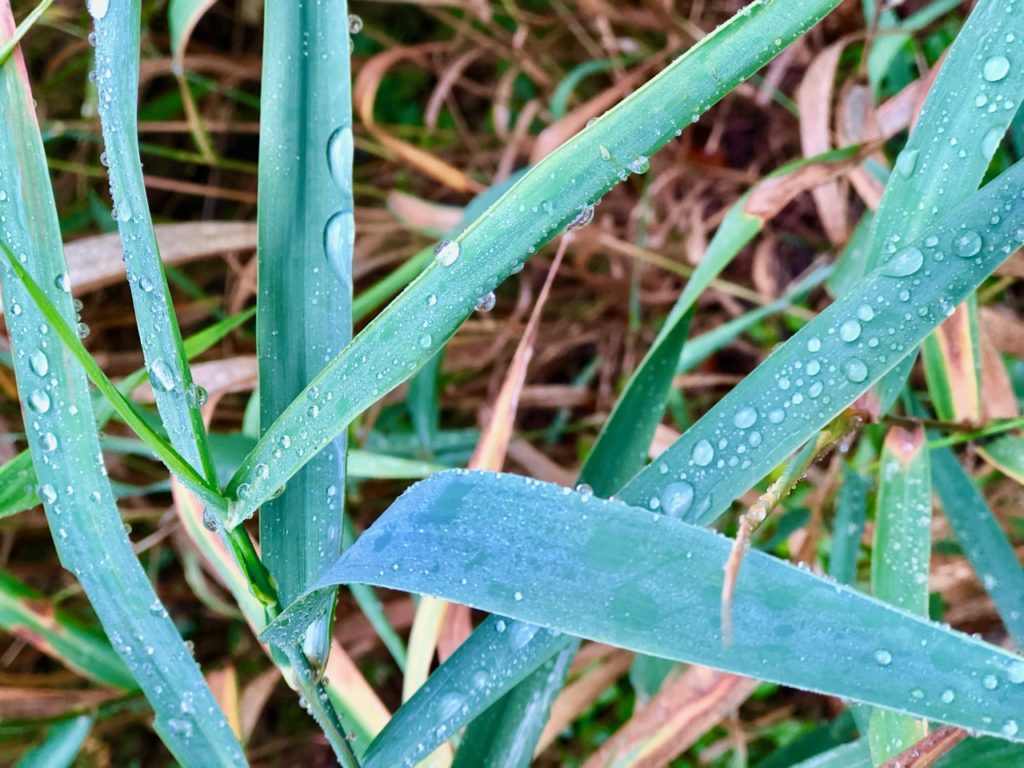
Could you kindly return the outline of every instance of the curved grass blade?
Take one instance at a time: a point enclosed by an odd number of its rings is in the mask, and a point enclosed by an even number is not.
[[[54,0],[41,0],[36,6],[23,20],[17,27],[13,35],[0,46],[0,66],[7,62],[14,50],[29,31],[52,4]]]
[[[331,442],[362,410],[416,372],[453,334],[473,310],[478,299],[511,274],[534,252],[633,170],[644,170],[647,156],[658,150],[701,114],[839,4],[837,0],[758,0],[704,39],[631,96],[535,166],[493,206],[455,239],[440,246],[437,259],[328,366],[268,429],[227,489],[234,499],[244,484],[249,494],[234,505],[232,526],[244,519],[313,456]],[[315,419],[307,414],[306,393],[318,390],[324,403]],[[269,467],[264,478],[256,470],[257,464]],[[298,434],[305,433],[300,456]],[[386,356],[373,353],[388,348]]]
[[[1,236],[19,256],[0,262],[3,295],[24,419],[49,526],[62,564],[78,578],[113,645],[152,704],[158,733],[178,760],[186,764],[245,765],[244,755],[178,632],[154,592],[128,541],[103,467],[86,378],[60,340],[48,338],[51,326],[12,268],[23,256],[36,281],[47,286],[44,297],[55,306],[65,326],[74,317],[56,212],[42,145],[23,61],[17,54],[0,69],[0,114],[5,140],[0,142],[0,186],[5,192],[0,211],[5,219]],[[0,0],[0,40],[8,40],[15,30],[8,0]]]
[[[14,768],[68,768],[72,765],[92,727],[95,720],[94,715],[79,715],[56,724],[49,729],[44,742],[23,755]]]
[[[302,1],[265,4],[258,216],[259,287],[257,321],[261,426],[268,427],[351,338],[353,217],[352,177],[353,147],[349,66],[348,10],[344,0],[325,2]],[[340,554],[347,443],[343,433],[333,441],[333,448],[315,455],[290,480],[280,496],[263,504],[260,514],[260,541],[263,560],[277,581],[282,607],[294,600],[328,564]],[[330,615],[309,629],[302,651],[316,671],[323,668],[330,646]],[[303,399],[303,416],[311,420],[330,405],[330,395],[310,388]],[[309,447],[302,432],[279,439],[274,451],[305,452]],[[271,473],[270,464],[255,467],[257,480]],[[245,496],[246,486],[237,486],[238,495]]]
[[[931,493],[928,456],[923,428],[918,427],[912,431],[897,426],[890,429],[882,446],[872,554],[871,590],[877,598],[911,613],[927,618],[931,535]],[[872,754],[878,764],[901,753],[927,734],[927,722],[903,714],[877,709],[871,713],[868,736]]]
[[[736,587],[731,645],[723,645],[719,614],[724,567],[732,541],[716,533],[666,516],[524,478],[454,470],[422,481],[401,497],[324,576],[321,583],[356,582],[427,594],[632,650],[718,668],[741,675],[847,698],[1015,740],[1024,739],[1018,719],[1024,708],[1024,659],[913,615],[757,551],[748,553]],[[581,597],[595,609],[579,611]],[[994,676],[995,688],[985,682]]]
[[[216,0],[170,0],[167,7],[167,14],[174,68],[177,73],[182,73],[185,52],[195,26],[206,12],[213,6]]]
[[[129,691],[138,689],[135,680],[102,634],[59,607],[52,606],[44,596],[6,573],[0,572],[0,628],[17,637],[28,638],[32,645],[82,675],[97,682]]]
[[[992,598],[1009,633],[1018,647],[1024,647],[1024,615],[1021,608],[1021,597],[1024,593],[1024,569],[988,505],[973,481],[960,464],[951,449],[943,447],[931,450],[932,482],[937,492],[944,512],[963,550],[986,590]]]
[[[200,411],[206,395],[193,383],[158,248],[146,194],[139,151],[137,111],[141,17],[141,0],[109,0],[102,15],[95,18],[95,83],[112,199],[122,246],[140,340],[160,416],[172,445],[206,480],[215,480],[215,470],[208,448],[205,428]]]

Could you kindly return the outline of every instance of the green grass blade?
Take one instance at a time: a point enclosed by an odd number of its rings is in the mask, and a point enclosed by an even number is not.
[[[876,597],[909,612],[926,617],[928,606],[928,576],[930,563],[931,511],[931,492],[928,455],[923,428],[910,431],[893,426],[885,439],[880,458],[872,560],[871,587]],[[925,722],[906,715],[884,710],[875,710],[870,717],[869,740],[873,757],[878,764],[897,755],[925,736],[928,730]]]
[[[732,390],[651,465],[630,482],[619,495],[632,504],[661,509],[663,494],[678,500],[672,511],[691,521],[708,523],[728,508],[735,497],[752,486],[809,439],[899,361],[960,303],[1024,240],[1024,163],[1019,163],[969,199],[915,243],[908,243],[892,261],[876,270],[797,333]],[[1001,216],[999,225],[989,223],[997,210]]]
[[[964,741],[934,763],[934,768],[1010,768],[1024,764],[1024,746],[993,738],[972,738]]]
[[[215,477],[200,408],[205,396],[193,382],[159,253],[148,203],[139,152],[137,111],[141,17],[141,0],[109,0],[106,12],[95,20],[95,79],[98,107],[115,215],[121,240],[139,335],[158,410],[172,445],[207,481]]]
[[[175,63],[176,68],[183,59],[188,42],[196,25],[201,18],[212,6],[216,0],[169,0],[167,7],[167,15],[170,38],[171,50]]]
[[[92,727],[95,719],[93,715],[80,715],[63,721],[51,727],[47,733],[45,741],[22,756],[14,768],[68,768],[72,765]]]
[[[74,316],[56,211],[40,134],[22,60],[16,53],[0,70],[0,119],[4,140],[0,142],[0,186],[5,193],[0,209],[3,219],[2,236],[18,256],[0,261],[3,297],[24,418],[49,525],[61,563],[77,577],[118,654],[131,671],[153,707],[158,733],[180,762],[198,765],[245,765],[245,757],[185,644],[154,592],[131,547],[105,476],[86,377],[62,340],[51,337],[52,326],[13,268],[23,258],[65,327]],[[15,29],[7,0],[0,0],[0,40],[9,40]]]
[[[856,580],[856,566],[865,524],[869,493],[872,486],[871,480],[844,463],[842,470],[842,482],[838,494],[830,554],[829,573],[837,582],[845,584],[854,584]]]
[[[1024,95],[1024,70],[1009,63],[1020,59],[1024,25],[1018,12],[1001,0],[980,0],[952,45],[930,90],[915,127],[897,161],[873,220],[867,248],[867,271],[886,261],[901,247],[917,237],[977,189]],[[885,409],[894,401],[907,378],[911,363],[902,364],[880,384],[880,398]]]
[[[720,622],[723,569],[733,542],[712,531],[659,514],[520,477],[455,470],[435,475],[404,494],[324,576],[321,583],[358,582],[411,592],[427,593],[555,630],[646,653],[709,666],[794,687],[830,694],[1011,739],[1024,738],[1018,722],[1024,707],[1024,659],[928,621],[755,550],[747,554],[735,592],[731,644],[723,643]],[[581,600],[597,608],[590,611],[577,610]],[[995,677],[994,689],[985,679]]]
[[[0,468],[0,518],[29,509],[40,503],[34,468],[29,450],[24,450]],[[198,332],[184,341],[185,353],[190,360],[207,350],[248,319],[254,314],[254,310],[246,310]],[[97,428],[102,429],[115,413],[115,405],[100,395],[93,397],[93,406]],[[116,387],[126,398],[140,384],[148,379],[148,371],[143,367],[125,377]],[[412,474],[409,467],[410,474],[404,476],[420,478],[431,473]]]
[[[872,758],[869,746],[866,739],[862,739],[836,747],[813,757],[795,764],[790,768],[874,768],[875,764]]]
[[[1021,609],[1021,597],[1024,593],[1024,572],[1011,545],[981,493],[949,448],[934,448],[931,452],[932,481],[941,502],[943,510],[966,556],[993,600],[1006,628],[1018,647],[1024,647],[1024,616]]]
[[[32,28],[42,15],[52,4],[54,0],[41,0],[36,6],[23,20],[17,27],[14,33],[0,48],[0,66],[7,62],[14,50],[27,33]]]
[[[1024,437],[1012,434],[1004,434],[978,447],[979,451],[987,461],[997,468],[1004,474],[1014,479],[1019,483],[1024,484]]]
[[[15,636],[29,635],[44,643],[50,655],[78,673],[99,683],[130,691],[138,689],[135,680],[103,634],[85,624],[65,610],[50,605],[42,595],[8,574],[0,572],[0,628]]]
[[[267,428],[351,338],[353,215],[352,182],[352,133],[347,2],[303,2],[266,3],[261,111],[259,195],[259,286],[257,322],[261,426]],[[283,494],[261,506],[260,537],[263,559],[277,581],[282,605],[287,606],[340,553],[345,482],[346,444],[344,433],[334,440],[333,449],[320,453],[289,479]],[[310,628],[303,650],[315,670],[324,666],[330,645],[330,618]],[[303,418],[313,420],[331,405],[331,393],[309,389],[302,400]],[[310,447],[303,432],[291,433],[289,447],[279,435],[274,452],[305,453]],[[256,481],[272,473],[273,460],[256,469]],[[244,485],[235,489],[244,496]]]
[[[534,252],[633,170],[644,169],[646,157],[661,148],[686,126],[835,7],[839,0],[763,0],[754,3],[701,41],[652,80],[531,169],[494,205],[455,239],[439,249],[438,258],[307,387],[306,393],[316,389],[324,401],[317,418],[308,416],[307,393],[298,397],[268,429],[229,487],[229,494],[237,498],[240,487],[247,486],[247,496],[235,505],[233,524],[247,517],[313,456],[330,443],[365,408],[413,374],[453,335],[480,298],[516,270]],[[259,464],[268,467],[265,478],[256,469]],[[299,433],[306,434],[299,454]],[[384,356],[374,354],[382,348],[390,352]]]

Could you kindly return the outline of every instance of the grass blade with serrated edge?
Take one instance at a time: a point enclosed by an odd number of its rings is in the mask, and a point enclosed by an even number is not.
[[[1024,705],[1024,663],[1020,657],[889,605],[756,550],[747,553],[735,592],[731,644],[722,643],[720,615],[723,568],[734,542],[720,534],[666,516],[521,477],[452,470],[416,484],[393,504],[322,578],[321,584],[360,582],[409,592],[424,593],[630,650],[704,665],[746,676],[846,698],[1011,739],[1023,739],[1018,720]],[[602,610],[578,611],[581,600]],[[938,694],[946,688],[955,692],[951,700]]]
[[[139,72],[141,0],[110,0],[102,17],[95,18],[95,80],[98,96],[97,101],[114,210],[121,239],[138,331],[158,410],[172,445],[208,481],[215,477],[213,464],[208,452],[206,433],[199,409],[204,399],[192,379],[158,249],[147,198],[138,145],[137,101]]]
[[[315,420],[307,415],[306,394],[299,396],[267,431],[228,488],[234,498],[241,485],[249,485],[249,496],[234,506],[232,525],[246,518],[311,457],[331,442],[360,412],[414,373],[449,339],[475,307],[477,299],[505,279],[535,251],[629,173],[629,167],[642,168],[642,157],[657,151],[696,118],[838,5],[839,0],[758,0],[702,40],[652,80],[539,163],[486,212],[440,252],[438,258],[306,388],[332,397]],[[300,457],[294,438],[301,430],[307,434]],[[256,465],[268,466],[266,478],[257,477]],[[292,448],[282,449],[281,440],[288,437]],[[374,354],[383,347],[390,352],[385,356]]]
[[[0,571],[0,628],[17,637],[27,637],[30,644],[82,675],[97,682],[126,690],[137,690],[136,681],[103,635],[61,608],[51,605],[44,596],[7,574]]]
[[[883,443],[879,466],[871,576],[872,592],[877,598],[911,613],[927,617],[931,535],[931,493],[928,455],[923,427],[910,431],[896,425],[890,429]],[[871,713],[868,737],[873,757],[879,763],[896,756],[926,735],[928,726],[924,721],[886,710],[876,710]],[[875,657],[881,663],[888,663],[889,657]],[[924,694],[923,689],[917,689],[919,696]]]
[[[0,467],[0,518],[26,510],[40,503],[36,488],[35,472],[29,451],[25,450]],[[246,310],[198,332],[184,341],[186,356],[191,359],[202,353],[252,316],[255,310]],[[115,407],[98,392],[92,399],[97,428],[101,430],[115,413]],[[116,385],[118,390],[127,397],[140,384],[147,380],[149,374],[145,368],[141,368],[126,377]],[[425,477],[430,472],[425,472],[409,477]]]
[[[22,756],[16,764],[14,768],[67,768],[72,765],[93,725],[95,717],[89,714],[84,714],[61,721],[50,728],[43,743],[37,746]]]
[[[51,326],[6,260],[0,261],[3,297],[24,416],[50,530],[62,564],[77,577],[112,643],[153,706],[158,733],[180,762],[198,765],[244,765],[245,758],[184,642],[158,599],[131,548],[103,468],[86,377],[61,342],[40,331]],[[23,62],[17,53],[0,70],[0,114],[5,140],[0,143],[0,181],[6,193],[0,208],[6,220],[1,233],[46,288],[44,297],[55,303],[65,325],[75,316],[70,294],[63,289],[66,273],[59,227],[43,149]],[[14,29],[8,0],[0,0],[0,40],[9,39]]]
[[[1002,0],[980,0],[955,39],[929,92],[919,118],[891,174],[873,221],[867,245],[867,271],[884,262],[901,246],[913,240],[978,188],[1002,137],[1007,130],[1024,95],[1024,70],[1009,63],[1024,56],[1024,18]],[[881,381],[879,390],[882,409],[886,411],[904,385],[913,358]]]
[[[943,511],[955,534],[956,538],[984,587],[993,600],[1006,628],[1018,647],[1024,647],[1024,615],[1021,608],[1021,597],[1024,593],[1024,571],[1011,545],[984,498],[951,449],[943,447],[931,449],[932,482],[941,502]]]
[[[349,63],[348,11],[345,0],[265,4],[260,144],[257,344],[259,359],[261,428],[267,428],[351,338],[353,215],[352,182],[353,147]],[[347,439],[341,433],[329,449],[318,454],[289,479],[282,495],[263,504],[260,513],[260,542],[264,561],[277,581],[282,606],[288,606],[341,551]],[[323,667],[329,650],[331,615],[311,626],[301,650],[315,669]],[[331,395],[308,389],[303,404],[304,417],[315,419],[319,410],[328,408]],[[308,450],[303,434],[291,434],[292,452]],[[272,472],[266,464],[255,472],[258,479]],[[283,437],[274,450],[289,451]]]

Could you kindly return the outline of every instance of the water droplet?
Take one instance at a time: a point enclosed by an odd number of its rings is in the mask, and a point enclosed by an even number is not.
[[[205,405],[208,400],[208,393],[205,388],[193,382],[186,390],[186,401],[191,407],[200,408]]]
[[[465,702],[462,694],[456,691],[452,691],[443,695],[440,699],[439,704],[438,719],[443,721],[454,717],[460,710],[463,706]]]
[[[94,19],[99,20],[105,17],[109,7],[109,0],[86,0],[87,10]]]
[[[88,324],[84,322],[78,322],[76,326],[76,332],[79,338],[83,339],[87,338],[91,330]]]
[[[946,688],[941,694],[940,697],[943,702],[948,704],[953,702],[955,698],[955,692],[951,689]]]
[[[899,251],[887,262],[880,269],[880,273],[886,276],[895,277],[904,277],[909,276],[917,272],[923,264],[924,258],[923,254],[916,246],[907,246]]]
[[[419,346],[424,349],[428,349],[432,344],[432,338],[430,334],[423,334],[419,339]]]
[[[710,464],[714,457],[714,449],[705,438],[696,443],[691,452],[691,459],[697,465],[703,467]]]
[[[251,492],[251,486],[247,483],[242,483],[238,488],[236,492],[237,498],[241,500],[248,498]]]
[[[489,312],[494,308],[496,301],[496,296],[494,292],[490,291],[478,299],[475,305],[476,312]]]
[[[853,358],[846,361],[843,365],[843,370],[844,374],[848,380],[854,383],[859,383],[865,381],[868,375],[868,369],[863,361]]]
[[[451,266],[459,258],[461,249],[458,241],[444,240],[437,245],[434,250],[438,263],[446,267]]]
[[[874,317],[875,313],[871,306],[867,304],[863,304],[858,307],[856,313],[859,319],[866,322],[871,321]]]
[[[754,425],[758,418],[758,413],[753,407],[745,406],[737,411],[733,418],[733,425],[740,429],[747,429]]]
[[[1007,676],[1011,683],[1018,684],[1024,683],[1024,661],[1014,661],[1007,667]]]
[[[519,591],[516,591],[513,596],[514,600],[517,602],[519,602],[523,600],[523,593]]]
[[[690,483],[683,481],[668,484],[663,491],[660,498],[662,507],[665,514],[674,517],[682,517],[692,505],[694,494],[694,488]]]
[[[781,409],[772,409],[768,414],[768,419],[770,423],[775,424],[780,424],[785,418],[785,412]]]
[[[580,483],[575,486],[575,490],[585,501],[590,499],[594,493],[593,489],[588,483]]]
[[[918,149],[904,149],[897,158],[896,163],[896,169],[901,175],[908,178],[913,175],[916,166],[919,153]]]
[[[155,388],[168,392],[174,390],[175,384],[173,373],[169,366],[161,358],[157,358],[150,366],[150,379]]]
[[[582,228],[588,225],[593,220],[595,212],[595,207],[592,205],[588,205],[580,211],[580,212],[570,223],[566,229],[570,231]]]
[[[45,353],[40,349],[36,349],[29,355],[29,365],[32,371],[37,375],[41,377],[46,376],[49,371],[49,362]]]
[[[606,161],[611,159],[611,154],[609,150],[605,145],[601,144],[599,147],[599,153],[602,159],[606,160]]]
[[[861,334],[861,325],[856,319],[849,319],[840,324],[839,335],[844,342],[852,342],[858,339]]]
[[[58,495],[53,486],[49,484],[43,484],[39,489],[40,496],[45,503],[52,504],[56,502]]]
[[[40,444],[43,450],[47,452],[55,451],[58,447],[58,441],[55,435],[51,432],[45,432],[40,437]]]
[[[982,240],[979,233],[969,230],[956,237],[953,244],[954,252],[959,256],[963,258],[971,258],[977,255],[980,251],[982,247]]]
[[[995,690],[998,686],[998,679],[993,675],[989,674],[984,677],[982,681],[983,686],[988,690]]]
[[[268,478],[270,473],[268,465],[264,463],[258,463],[254,468],[254,473],[257,478],[264,480]]]
[[[645,173],[649,170],[650,166],[649,158],[643,155],[639,155],[631,161],[628,165],[631,172],[639,174]]]
[[[66,271],[55,277],[54,283],[57,289],[65,292],[69,292],[71,287],[69,276]]]
[[[1001,732],[1009,738],[1015,737],[1019,731],[1018,722],[1012,719],[1006,719],[1001,726]]]
[[[219,526],[217,518],[211,510],[204,508],[202,519],[203,526],[208,530],[212,532],[216,532]]]
[[[324,253],[331,268],[342,281],[346,285],[351,282],[351,256],[355,233],[355,224],[353,214],[349,211],[342,211],[335,214],[328,220],[324,230]]]
[[[807,350],[812,353],[817,352],[821,349],[821,340],[817,337],[811,337],[807,342]]]
[[[1010,63],[1006,56],[998,55],[990,58],[984,63],[982,73],[985,80],[989,82],[998,82],[1005,78],[1010,69]]]
[[[43,390],[38,389],[33,391],[29,394],[28,401],[30,408],[38,413],[45,413],[49,411],[51,404],[50,396]]]
[[[357,34],[361,32],[363,28],[363,22],[360,16],[351,13],[348,17],[348,29],[350,34]]]
[[[806,373],[811,376],[815,376],[820,372],[821,366],[818,360],[810,360],[805,367]]]
[[[879,665],[888,666],[892,661],[892,657],[891,653],[884,649],[879,649],[874,654],[874,659]]]

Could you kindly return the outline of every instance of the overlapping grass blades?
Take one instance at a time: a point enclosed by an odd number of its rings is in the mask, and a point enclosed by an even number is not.
[[[258,221],[259,287],[257,321],[261,426],[268,427],[351,337],[353,217],[352,178],[352,140],[347,3],[341,0],[325,3],[300,0],[287,3],[267,3],[265,11],[260,146]],[[342,433],[330,448],[315,456],[290,480],[280,496],[263,504],[260,511],[260,541],[263,560],[277,581],[281,604],[287,606],[340,553],[345,489],[346,441]],[[315,669],[322,669],[330,648],[330,615],[310,628],[302,649]],[[309,390],[303,406],[306,417],[315,420],[320,409],[329,407],[330,394]],[[304,433],[291,434],[289,445],[280,437],[275,451],[308,451]],[[259,478],[271,471],[266,464],[255,469]]]
[[[233,525],[247,517],[317,452],[325,447],[366,407],[413,374],[451,337],[479,299],[517,269],[538,248],[576,218],[622,178],[646,168],[648,157],[835,7],[839,0],[758,0],[706,38],[620,104],[531,169],[512,189],[438,254],[438,258],[321,373],[266,432],[227,489],[235,499],[244,484],[247,491],[234,507]],[[309,416],[307,394],[316,389],[323,403],[316,417]],[[298,453],[296,435],[305,433],[303,456]],[[388,355],[375,354],[386,347]]]
[[[693,662],[809,690],[820,691],[1012,739],[1022,739],[1019,717],[1024,705],[1024,659],[881,602],[758,551],[748,553],[737,585],[731,643],[724,643],[719,627],[723,569],[733,542],[719,534],[664,515],[520,477],[455,470],[435,475],[404,495],[347,552],[324,581],[354,581],[440,596],[552,629],[651,654]],[[582,598],[593,610],[578,610]]]
[[[909,244],[888,264],[880,267],[783,345],[663,454],[617,493],[626,503],[703,524],[714,519],[737,496],[813,436],[903,356],[902,351],[926,336],[962,297],[967,295],[1024,240],[1024,163],[1019,163],[972,197],[915,244]],[[984,228],[998,210],[1001,224],[990,226],[983,243],[974,228]],[[475,704],[486,704],[503,690],[488,686]],[[316,595],[295,610],[321,611]],[[288,634],[286,613],[270,631]],[[538,667],[546,658],[538,656],[532,660]],[[295,627],[301,627],[306,618],[298,617]]]
[[[86,378],[58,339],[49,337],[49,324],[4,258],[1,268],[4,300],[24,418],[49,525],[61,561],[80,581],[114,646],[153,705],[157,730],[176,757],[185,764],[244,765],[246,760],[200,672],[138,563],[125,533],[103,467]],[[34,108],[21,58],[17,54],[0,69],[0,113],[5,139],[0,145],[0,183],[5,193],[0,206],[6,219],[0,235],[18,263],[22,260],[67,323],[74,318],[56,212]],[[0,2],[0,39],[10,39],[14,26],[8,1]]]

